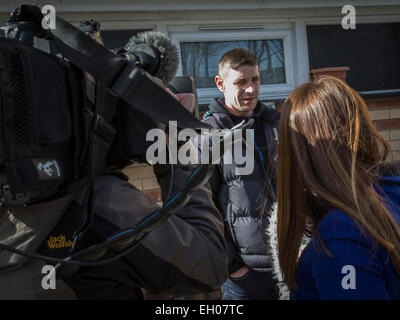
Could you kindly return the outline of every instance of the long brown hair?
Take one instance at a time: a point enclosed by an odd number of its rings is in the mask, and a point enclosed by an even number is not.
[[[297,288],[295,273],[303,233],[313,233],[316,227],[330,208],[340,209],[353,219],[363,233],[364,228],[380,246],[387,250],[396,271],[400,275],[400,228],[386,208],[384,201],[374,189],[379,168],[383,165],[389,151],[389,144],[374,127],[368,113],[368,109],[363,99],[343,81],[333,77],[326,76],[302,85],[293,91],[285,101],[282,107],[279,128],[279,155],[277,195],[278,201],[278,246],[280,263],[286,283],[290,289]],[[309,229],[307,221],[311,220],[313,227]],[[319,205],[315,211],[315,203]]]

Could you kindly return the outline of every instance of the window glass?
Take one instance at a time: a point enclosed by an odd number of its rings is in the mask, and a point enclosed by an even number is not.
[[[256,40],[234,41],[186,42],[181,42],[180,45],[182,69],[182,74],[193,76],[195,80],[197,88],[208,88],[215,87],[214,78],[218,73],[218,62],[224,53],[234,48],[242,48],[250,51],[256,56],[259,63],[261,85],[276,84],[286,83],[284,53],[282,39],[271,39],[269,40]]]
[[[356,29],[352,30],[345,30],[339,25],[325,25],[307,26],[307,31],[309,58],[310,69],[329,67],[339,67],[346,66],[351,69],[347,72],[346,81],[355,89],[360,92],[400,89],[400,23],[385,23],[363,24],[357,23]]]

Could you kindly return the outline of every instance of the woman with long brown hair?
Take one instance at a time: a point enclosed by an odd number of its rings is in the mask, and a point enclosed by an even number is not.
[[[278,238],[279,260],[285,281],[291,291],[291,299],[400,299],[400,177],[389,173],[384,163],[389,150],[388,143],[373,126],[364,100],[344,82],[334,77],[326,76],[302,85],[292,92],[282,106],[279,133],[278,211]],[[313,237],[303,252],[299,252],[304,234]]]

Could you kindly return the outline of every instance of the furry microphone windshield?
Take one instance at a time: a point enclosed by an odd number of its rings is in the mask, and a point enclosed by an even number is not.
[[[141,61],[141,53],[157,62],[154,68],[150,73],[156,77],[161,79],[166,86],[174,77],[178,68],[179,58],[177,49],[166,35],[160,32],[149,31],[140,33],[129,39],[124,49],[129,52],[138,55]]]

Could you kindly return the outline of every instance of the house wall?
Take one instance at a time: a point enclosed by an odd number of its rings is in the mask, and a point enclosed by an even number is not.
[[[391,98],[389,99],[384,99],[366,100],[369,108],[369,112],[375,126],[384,137],[389,141],[391,148],[391,152],[389,153],[387,161],[398,165],[400,169],[400,98]]]
[[[134,164],[124,169],[126,170],[122,171],[129,177],[129,182],[137,188],[142,191],[154,201],[160,204],[162,200],[160,191],[160,187],[154,174],[152,166],[145,164]]]

